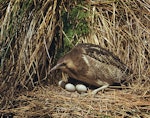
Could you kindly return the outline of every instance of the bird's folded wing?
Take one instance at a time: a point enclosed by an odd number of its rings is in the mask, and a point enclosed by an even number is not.
[[[116,56],[111,52],[110,52],[103,48],[97,45],[91,44],[81,44],[77,46],[81,46],[82,47],[84,51],[83,52],[84,55],[87,55],[99,61],[108,65],[112,65],[118,68],[122,71],[128,73],[129,73],[129,70],[127,66]]]

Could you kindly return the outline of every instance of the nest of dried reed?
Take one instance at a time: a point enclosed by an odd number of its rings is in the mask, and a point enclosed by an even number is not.
[[[91,1],[87,0],[82,2],[78,1],[61,1],[57,0],[51,1],[52,0],[37,1],[33,0],[28,1],[18,0],[6,0],[4,1],[0,1],[0,33],[1,31],[0,44],[1,48],[0,53],[0,58],[1,62],[0,69],[0,102],[1,107],[0,114],[1,116],[20,117],[103,117],[133,117],[146,118],[150,117],[150,100],[149,102],[150,94],[150,2],[147,0],[139,0],[133,1],[127,0]],[[132,78],[134,78],[128,89],[119,90],[115,89],[109,89],[104,92],[100,92],[95,98],[89,95],[85,97],[81,96],[77,93],[69,93],[53,85],[58,82],[59,74],[50,74],[49,70],[55,59],[60,47],[64,46],[64,36],[68,39],[67,34],[64,30],[64,23],[62,17],[63,12],[67,12],[69,18],[70,12],[75,6],[80,6],[84,12],[88,12],[87,17],[84,17],[90,31],[85,35],[78,35],[78,32],[73,32],[72,38],[69,43],[74,45],[79,42],[88,42],[98,44],[114,53],[133,70]],[[48,82],[49,86],[46,86]]]

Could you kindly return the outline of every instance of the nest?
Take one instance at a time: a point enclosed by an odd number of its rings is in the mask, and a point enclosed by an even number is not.
[[[107,117],[109,118],[116,117],[124,118],[126,117],[130,118],[135,117],[141,117],[148,118],[150,114],[149,115],[150,109],[150,104],[149,95],[138,95],[129,89],[120,90],[116,89],[107,89],[103,92],[99,92],[97,95],[93,96],[91,94],[91,90],[89,90],[87,95],[83,95],[76,92],[68,92],[61,88],[56,86],[51,85],[43,88],[39,87],[37,87],[32,91],[25,92],[16,97],[16,98],[13,102],[13,108],[9,108],[8,110],[0,110],[3,116],[7,116],[9,115],[19,117],[26,117],[30,118],[37,117],[45,117],[52,118],[50,117],[59,118],[61,117],[66,118],[73,118],[94,117],[103,118]]]

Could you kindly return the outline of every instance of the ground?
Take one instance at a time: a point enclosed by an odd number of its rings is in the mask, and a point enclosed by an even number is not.
[[[91,94],[91,90],[88,90],[88,95],[84,96],[76,92],[69,92],[57,86],[51,85],[49,86],[41,87],[37,87],[32,91],[27,91],[20,94],[14,101],[14,108],[10,108],[9,110],[1,110],[0,112],[4,115],[11,115],[15,118],[23,117],[32,118],[85,118],[137,118],[149,118],[150,116],[150,96],[148,95],[144,95],[142,96],[135,93],[128,88],[120,90],[118,89],[111,89],[109,88],[104,91],[100,91],[97,95],[93,96]]]

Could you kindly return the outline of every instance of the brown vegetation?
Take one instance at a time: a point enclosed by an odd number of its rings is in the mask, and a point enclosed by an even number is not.
[[[16,117],[74,117],[103,117],[101,118],[122,117],[126,118],[130,117],[145,118],[150,118],[150,2],[147,0],[102,0],[96,1],[88,0],[81,2],[77,0],[70,1],[68,0],[60,1],[62,0],[38,0],[40,1],[32,0],[0,0],[0,62],[1,60],[0,69],[0,115],[6,116],[9,115]],[[121,90],[115,89],[108,89],[103,92],[99,92],[99,94],[94,97],[90,96],[90,89],[88,96],[84,97],[77,93],[70,93],[58,87],[56,84],[61,77],[59,73],[52,74],[48,73],[50,69],[60,55],[60,50],[66,51],[65,45],[72,47],[72,46],[79,42],[87,42],[100,45],[114,53],[126,64],[133,70],[133,74],[130,76],[132,81],[127,88]],[[67,13],[67,17],[73,18],[68,23],[72,29],[64,29],[65,25],[63,17],[64,13]],[[74,23],[72,28],[70,22]],[[76,29],[83,29],[78,32]],[[78,12],[77,16],[73,16]],[[64,46],[65,49],[61,48]]]

